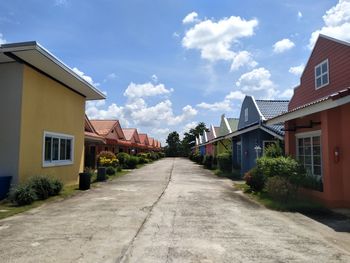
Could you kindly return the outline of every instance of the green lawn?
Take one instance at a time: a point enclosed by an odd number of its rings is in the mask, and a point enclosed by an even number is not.
[[[0,219],[1,219],[12,216],[16,214],[21,213],[40,206],[45,203],[53,202],[54,201],[71,197],[80,192],[78,185],[66,185],[68,186],[64,186],[64,187],[59,195],[51,197],[45,200],[40,200],[36,201],[30,205],[22,206],[17,206],[6,200],[0,202]],[[108,181],[110,181],[120,177],[130,172],[131,171],[122,171],[116,173],[118,174],[111,176],[108,177]],[[91,178],[91,183],[92,181],[91,187],[93,188],[97,186],[98,185],[96,179],[96,174],[92,174],[94,175]]]
[[[288,201],[288,202],[283,201],[279,201],[272,198],[264,191],[258,193],[250,191],[249,186],[244,183],[243,184],[239,183],[234,183],[234,187],[241,190],[250,198],[270,209],[278,211],[289,212],[298,212],[306,214],[314,215],[318,215],[331,214],[332,212],[321,204],[299,197]]]

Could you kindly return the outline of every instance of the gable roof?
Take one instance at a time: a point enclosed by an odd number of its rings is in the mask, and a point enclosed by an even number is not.
[[[97,132],[101,135],[106,136],[115,128],[116,128],[119,138],[124,139],[125,139],[125,136],[119,122],[119,120],[90,120],[91,123]]]
[[[232,132],[231,128],[227,119],[224,114],[221,115],[221,120],[219,129],[219,133],[217,135],[218,137],[223,136]]]
[[[105,139],[97,133],[87,116],[88,115],[85,115],[84,132],[85,141],[86,140],[91,141],[95,141],[105,143]]]
[[[154,138],[153,137],[149,137],[149,144],[150,146],[154,146]]]
[[[255,100],[256,104],[265,120],[269,119],[288,111],[288,106],[289,100]]]
[[[43,47],[33,40],[29,42],[25,42],[4,44],[0,45],[0,63],[19,61],[39,70],[70,89],[82,95],[88,100],[93,100],[106,99],[105,95],[94,86],[88,82]]]
[[[231,133],[232,132],[236,131],[238,127],[239,119],[237,118],[227,118],[228,123],[231,129]]]
[[[136,142],[140,142],[140,139],[136,128],[123,128],[122,130],[125,136],[125,139],[129,141],[131,141],[133,137],[135,141]]]
[[[149,145],[149,141],[148,136],[147,134],[139,133],[140,143],[145,145]]]

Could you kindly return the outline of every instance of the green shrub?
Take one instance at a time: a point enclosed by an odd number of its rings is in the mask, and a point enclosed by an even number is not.
[[[257,168],[260,173],[264,174],[265,177],[270,177],[277,176],[289,178],[290,177],[297,177],[297,176],[300,171],[300,166],[298,162],[294,159],[290,157],[284,157],[282,156],[274,158],[264,156],[258,159],[257,160]]]
[[[139,158],[139,163],[141,164],[145,164],[150,162],[150,161],[147,157],[149,156],[145,153],[140,153],[136,156]]]
[[[243,179],[244,179],[246,183],[250,188],[253,191],[258,192],[262,191],[265,185],[266,178],[265,177],[262,173],[260,173],[256,167],[254,168],[253,168],[245,174]]]
[[[264,155],[264,156],[274,158],[278,157],[283,156],[283,151],[282,147],[281,147],[279,142],[276,142],[269,145],[269,146],[265,148]]]
[[[300,183],[299,185],[306,188],[318,191],[323,191],[323,184],[322,179],[319,178],[315,176],[311,175],[306,175],[300,179]]]
[[[230,152],[225,152],[217,155],[218,168],[224,172],[231,172],[232,170],[232,156]]]
[[[130,156],[129,159],[126,160],[126,168],[129,169],[135,169],[137,165],[138,163],[139,165],[139,158],[135,156]]]
[[[130,155],[126,153],[122,152],[120,153],[118,153],[117,156],[118,159],[120,164],[123,168],[126,168],[127,165],[126,164],[128,160],[130,157]]]
[[[123,171],[122,170],[122,167],[120,166],[118,166],[116,171],[119,172]]]
[[[115,175],[116,171],[114,167],[110,166],[106,168],[106,174],[110,176]]]
[[[205,168],[210,169],[212,169],[213,156],[209,155],[205,155],[203,160],[203,164]]]
[[[51,190],[49,194],[52,196],[59,195],[59,194],[62,190],[64,185],[61,180],[60,180],[56,178],[51,178],[50,181],[51,186]]]
[[[104,166],[109,167],[107,166],[117,167],[119,163],[119,161],[114,153],[109,151],[101,151],[98,155],[97,157],[98,163],[100,166]]]
[[[276,177],[271,177],[267,179],[266,186],[266,190],[269,195],[270,196],[274,199],[280,201],[286,202],[296,195],[297,187],[290,182],[287,178],[278,176],[274,176]]]
[[[50,178],[46,176],[34,176],[36,177],[32,177],[28,182],[28,185],[33,189],[38,199],[43,200],[47,199],[52,193],[51,182]]]
[[[19,185],[11,189],[9,196],[9,200],[13,203],[14,203],[20,206],[32,204],[36,199],[37,197],[34,190],[33,189],[29,184],[21,184],[23,185]]]

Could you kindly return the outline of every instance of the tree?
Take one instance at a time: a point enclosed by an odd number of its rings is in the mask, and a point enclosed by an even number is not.
[[[181,142],[180,141],[179,135],[175,130],[168,135],[166,142],[168,145],[166,148],[166,155],[170,157],[175,157],[180,155]]]
[[[197,136],[203,135],[204,132],[208,132],[209,130],[206,126],[204,122],[200,122],[195,128],[190,129],[190,131],[185,133],[184,132],[184,137],[182,141],[182,148],[183,154],[184,156],[188,156],[190,154],[191,150],[195,145],[195,141]]]

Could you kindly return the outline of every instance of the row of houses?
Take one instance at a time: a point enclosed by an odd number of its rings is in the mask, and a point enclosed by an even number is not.
[[[300,161],[310,175],[315,177],[323,182],[323,191],[305,190],[305,194],[331,207],[350,207],[350,43],[326,36],[320,35],[310,55],[300,79],[300,84],[294,89],[294,93],[290,101],[282,100],[257,100],[250,96],[246,96],[242,104],[239,118],[235,119],[226,118],[223,114],[219,127],[210,126],[210,131],[197,138],[196,147],[201,154],[215,155],[229,149],[232,153],[233,166],[240,169],[243,174],[256,165],[256,158],[261,156],[266,148],[271,142],[279,141],[285,144],[285,154],[292,156]]]
[[[66,184],[73,184],[77,182],[79,172],[83,171],[86,164],[94,166],[96,155],[100,150],[109,150],[117,153],[123,151],[134,154],[148,150],[152,151],[159,150],[161,146],[157,140],[150,138],[145,134],[138,134],[137,129],[122,129],[118,121],[89,121],[85,114],[85,101],[105,99],[105,95],[44,48],[36,42],[23,42],[21,43],[1,44],[0,49],[0,121],[1,125],[0,134],[0,177],[12,177],[12,184],[16,184],[36,175],[45,175],[59,178]]]
[[[96,168],[97,156],[101,151],[109,151],[116,154],[123,152],[133,155],[140,153],[151,152],[159,152],[161,149],[161,143],[157,140],[149,136],[145,133],[139,133],[136,128],[122,128],[120,124],[119,120],[89,120],[87,116],[85,116],[85,167]]]

